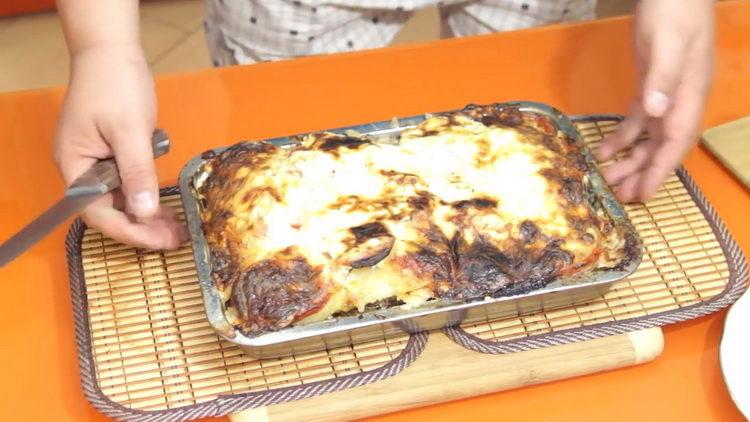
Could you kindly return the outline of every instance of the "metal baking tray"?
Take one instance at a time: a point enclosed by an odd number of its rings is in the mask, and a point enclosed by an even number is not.
[[[249,336],[234,327],[225,317],[223,300],[211,279],[211,266],[209,250],[203,234],[198,202],[193,193],[193,178],[207,155],[204,153],[188,162],[181,172],[179,180],[182,201],[191,238],[199,281],[201,285],[206,313],[209,322],[221,337],[240,346],[247,353],[256,357],[276,357],[369,341],[411,332],[439,329],[448,326],[525,313],[564,307],[587,302],[600,296],[614,283],[635,271],[641,261],[641,244],[636,232],[622,208],[596,169],[595,161],[586,147],[581,150],[590,165],[588,192],[595,196],[599,205],[611,218],[617,231],[634,239],[636,244],[614,269],[594,270],[555,279],[544,287],[527,293],[462,303],[434,300],[419,307],[407,310],[397,306],[350,316],[339,317],[319,322],[291,326],[278,331]],[[395,137],[404,130],[415,126],[436,113],[330,130],[339,133],[355,132],[369,136],[376,141]],[[557,127],[577,142],[584,143],[569,117],[548,105],[531,102],[511,102],[498,105],[505,107],[516,107],[525,113],[537,113],[551,119]],[[264,140],[278,146],[290,145],[297,142],[298,136]],[[207,152],[219,153],[227,148],[217,148]]]

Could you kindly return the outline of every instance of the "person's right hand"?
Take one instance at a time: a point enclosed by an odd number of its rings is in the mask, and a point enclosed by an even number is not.
[[[115,157],[122,182],[121,189],[94,202],[84,210],[83,218],[88,225],[117,240],[135,246],[150,249],[175,249],[187,238],[184,226],[177,220],[173,209],[159,206],[158,185],[150,139],[155,124],[156,104],[153,80],[139,46],[120,48],[95,48],[83,49],[72,57],[71,79],[63,105],[55,140],[54,155],[67,186],[98,159]]]

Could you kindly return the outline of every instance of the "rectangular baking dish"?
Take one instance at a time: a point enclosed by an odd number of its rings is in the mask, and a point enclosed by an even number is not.
[[[641,243],[624,211],[596,169],[596,163],[586,147],[581,150],[590,165],[588,192],[595,197],[597,203],[609,216],[622,238],[632,237],[636,246],[627,249],[620,264],[611,269],[601,270],[595,269],[554,280],[541,289],[527,293],[464,303],[435,300],[417,308],[407,310],[397,306],[356,315],[335,318],[320,322],[288,327],[278,331],[249,336],[232,326],[225,317],[223,300],[211,279],[210,254],[205,240],[199,215],[199,204],[193,193],[193,182],[203,161],[226,148],[216,148],[190,160],[181,172],[179,180],[180,190],[208,320],[220,336],[238,345],[251,356],[266,358],[320,350],[412,332],[437,329],[448,326],[517,314],[570,306],[592,300],[607,291],[614,282],[628,276],[637,269],[641,259]],[[396,137],[402,131],[417,125],[431,115],[422,115],[402,119],[398,119],[330,130],[337,133],[355,132],[369,136],[376,141]],[[500,103],[504,107],[516,107],[525,113],[537,113],[547,117],[576,142],[584,142],[569,118],[557,110],[544,104],[529,102]],[[278,146],[290,145],[298,141],[298,136],[264,140]]]

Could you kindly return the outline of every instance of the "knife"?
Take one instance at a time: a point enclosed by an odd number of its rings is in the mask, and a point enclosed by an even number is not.
[[[76,214],[89,204],[103,195],[119,187],[121,183],[114,157],[97,161],[68,187],[63,198],[41,215],[0,246],[0,267],[4,266],[43,238],[50,232],[65,221],[71,216]],[[166,154],[169,150],[169,141],[166,131],[157,128],[153,133],[151,140],[154,158]]]

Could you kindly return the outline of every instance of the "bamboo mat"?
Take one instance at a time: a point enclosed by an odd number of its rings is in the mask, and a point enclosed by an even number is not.
[[[117,243],[78,223],[71,231],[68,243],[74,310],[80,307],[82,314],[76,319],[82,377],[87,398],[108,415],[126,418],[169,413],[170,409],[204,409],[216,399],[256,393],[257,397],[281,391],[261,404],[285,401],[372,382],[397,373],[418,357],[426,338],[404,336],[285,358],[259,360],[243,355],[239,348],[218,338],[206,321],[190,245],[186,245],[176,251],[147,253]],[[644,258],[639,268],[631,277],[618,283],[605,295],[585,305],[482,322],[461,327],[452,338],[460,344],[468,338],[484,342],[511,342],[575,330],[584,330],[619,321],[628,321],[652,315],[668,315],[683,308],[694,309],[729,294],[730,270],[726,252],[704,213],[680,178],[672,176],[648,204],[627,205],[626,210],[641,236],[644,246]],[[597,121],[581,121],[576,125],[594,151],[602,137],[616,128],[619,120],[605,117]],[[173,191],[162,200],[179,209],[179,196]],[[219,413],[214,409],[181,415],[193,417]],[[337,380],[341,382],[326,390],[325,386]],[[688,316],[665,321],[685,320]]]

